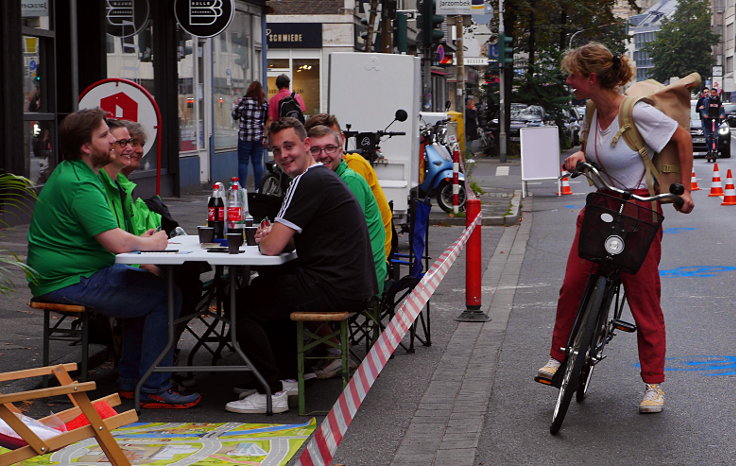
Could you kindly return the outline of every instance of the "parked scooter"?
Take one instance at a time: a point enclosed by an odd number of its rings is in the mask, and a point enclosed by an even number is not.
[[[260,193],[280,197],[284,196],[291,180],[291,178],[284,173],[274,161],[265,161],[266,173],[263,177],[259,191]]]
[[[445,119],[432,124],[424,123],[420,130],[420,167],[419,192],[421,196],[428,196],[435,197],[440,208],[447,213],[453,212],[453,161],[452,154],[453,146],[456,146],[456,141],[450,141],[447,132],[447,124],[449,120]],[[466,196],[464,175],[461,171],[458,175],[459,188],[458,199],[459,211],[464,211]]]

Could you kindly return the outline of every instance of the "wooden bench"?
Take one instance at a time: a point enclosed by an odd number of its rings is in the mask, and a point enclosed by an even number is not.
[[[323,356],[307,356],[306,353],[319,345],[324,344],[341,350],[340,358],[342,363],[342,378],[343,388],[348,384],[350,374],[349,363],[350,353],[348,345],[348,322],[354,313],[346,312],[294,312],[289,315],[291,320],[297,322],[297,329],[298,399],[298,409],[299,415],[305,415],[304,379],[305,369],[305,360],[313,360],[324,359],[331,360],[339,358],[328,354]],[[335,322],[339,323],[339,327],[331,331],[328,335],[322,336],[315,333],[305,327],[304,322],[330,323]],[[305,344],[305,336],[310,338],[309,342]],[[340,343],[332,341],[336,336]]]
[[[92,309],[85,306],[41,301],[32,299],[28,305],[34,309],[40,309],[44,311],[44,323],[42,348],[43,366],[50,366],[50,340],[73,341],[80,341],[82,354],[80,365],[80,381],[86,381],[88,377],[89,339],[89,316]],[[60,317],[55,323],[51,323],[51,312],[57,313]],[[75,328],[74,321],[78,319],[82,320],[79,328]],[[70,324],[68,328],[62,326],[69,317]]]

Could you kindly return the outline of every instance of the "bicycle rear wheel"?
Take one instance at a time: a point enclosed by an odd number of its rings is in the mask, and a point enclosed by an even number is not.
[[[566,414],[573,395],[580,387],[581,376],[586,363],[593,336],[595,332],[600,308],[605,294],[606,284],[606,278],[601,276],[593,283],[589,285],[583,296],[583,300],[587,301],[582,320],[567,352],[567,357],[565,365],[565,371],[560,386],[558,397],[553,414],[552,424],[550,426],[550,433],[555,434],[559,431]]]

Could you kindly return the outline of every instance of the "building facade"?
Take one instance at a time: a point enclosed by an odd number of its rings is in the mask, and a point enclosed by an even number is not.
[[[177,0],[132,0],[113,2],[102,0],[7,0],[0,3],[0,28],[4,45],[0,52],[3,83],[0,122],[3,150],[0,154],[3,169],[27,177],[40,187],[61,158],[57,148],[57,125],[67,114],[76,110],[80,93],[98,81],[111,78],[127,79],[140,86],[152,96],[161,114],[156,140],[144,158],[141,170],[131,176],[138,184],[142,196],[153,194],[156,186],[156,173],[160,172],[160,191],[162,195],[178,195],[181,191],[197,190],[213,180],[229,179],[236,171],[237,124],[230,116],[231,105],[252,80],[265,80],[265,0],[232,0],[232,13],[222,32],[212,37],[192,36],[177,21]],[[160,171],[156,156],[159,143],[161,147]]]

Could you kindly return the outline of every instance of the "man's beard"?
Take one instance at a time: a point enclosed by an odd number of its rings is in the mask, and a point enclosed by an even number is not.
[[[106,165],[111,161],[111,156],[110,151],[105,152],[101,152],[93,151],[91,154],[90,159],[93,167],[97,168],[101,168]]]

